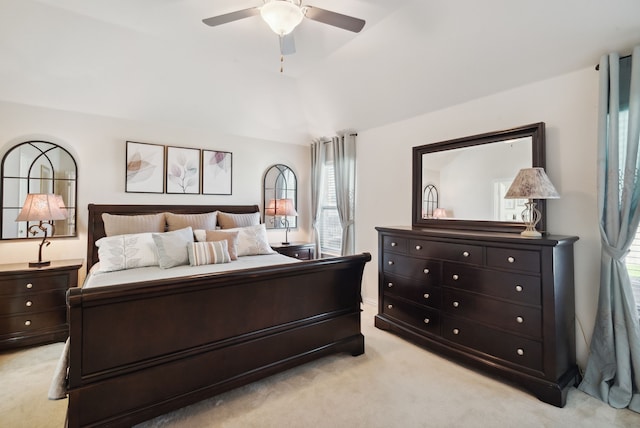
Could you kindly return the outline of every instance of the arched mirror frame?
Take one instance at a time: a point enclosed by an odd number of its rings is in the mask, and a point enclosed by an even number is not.
[[[41,193],[42,181],[50,181],[50,192],[62,195],[69,215],[67,219],[55,221],[56,233],[49,238],[65,238],[77,236],[77,227],[76,223],[77,213],[77,164],[75,159],[68,150],[58,144],[49,141],[39,140],[30,140],[18,144],[10,148],[3,157],[1,168],[0,194],[2,198],[0,210],[0,240],[10,240],[40,238],[42,236],[26,234],[29,224],[25,223],[23,233],[18,232],[19,237],[5,236],[5,222],[9,222],[13,225],[28,193],[32,192],[34,179],[39,182],[37,191]],[[36,154],[33,159],[24,159],[24,163],[28,164],[26,176],[21,173],[16,176],[7,174],[8,166],[5,162],[12,161],[16,153],[20,154],[21,149],[26,146],[31,146]],[[19,201],[15,206],[8,201],[7,183],[14,181],[17,185],[21,180],[26,182],[26,194],[18,195]],[[57,149],[66,157],[69,164],[73,166],[73,171],[66,171],[70,175],[62,178],[59,173],[60,163],[55,161],[53,155]],[[48,168],[49,177],[44,177],[42,171],[34,171],[34,166],[45,164]],[[61,194],[61,187],[67,189],[65,194]]]
[[[284,217],[267,215],[268,211],[268,205],[271,200],[292,199],[293,203],[293,207],[297,210],[297,176],[291,168],[283,164],[275,164],[268,168],[264,174],[263,183],[263,221],[267,229],[276,229],[297,228],[297,216],[292,216],[286,217],[286,223]]]
[[[505,232],[520,233],[524,227],[522,222],[499,221],[442,219],[422,218],[423,192],[422,172],[425,155],[446,150],[450,150],[493,143],[520,138],[531,137],[532,141],[532,167],[546,167],[545,152],[545,124],[542,122],[506,130],[493,132],[413,147],[412,206],[412,226],[418,228],[431,227],[429,228],[472,230],[495,232]],[[538,226],[538,230],[546,231],[546,205],[544,200],[536,200],[538,209],[542,212],[542,220]]]

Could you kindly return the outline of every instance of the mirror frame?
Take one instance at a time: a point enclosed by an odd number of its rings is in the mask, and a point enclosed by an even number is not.
[[[422,219],[422,161],[425,154],[493,143],[513,139],[528,137],[532,137],[532,167],[546,167],[545,148],[545,122],[540,122],[515,128],[481,134],[413,147],[412,195],[412,227],[417,228],[427,228],[473,230],[479,231],[520,233],[525,227],[522,222],[492,221],[484,220]],[[536,200],[536,206],[542,214],[542,219],[536,228],[543,233],[546,229],[546,204],[544,200]]]
[[[263,178],[263,198],[262,221],[265,225],[266,229],[297,229],[298,225],[297,217],[293,217],[290,221],[288,216],[286,222],[278,221],[276,225],[275,218],[281,216],[267,216],[267,205],[270,199],[276,199],[279,191],[287,196],[292,196],[294,207],[297,211],[298,207],[297,193],[298,181],[297,176],[290,166],[283,164],[276,164],[269,167],[265,172]],[[277,188],[277,177],[283,177],[287,174],[291,174],[292,183],[288,183],[285,177],[285,187]],[[276,179],[272,182],[266,182],[270,177],[272,172],[276,175]],[[272,220],[268,222],[268,217]]]

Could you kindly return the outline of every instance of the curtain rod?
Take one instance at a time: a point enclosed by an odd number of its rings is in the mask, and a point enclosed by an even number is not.
[[[328,141],[322,141],[323,144],[327,144],[331,142],[331,140],[326,140]],[[347,135],[351,136],[358,136],[358,134],[357,133],[354,133],[350,134]]]
[[[620,57],[620,60],[628,58],[632,56],[633,55],[627,55]],[[598,71],[599,69],[599,64],[598,64],[595,66],[595,70]]]

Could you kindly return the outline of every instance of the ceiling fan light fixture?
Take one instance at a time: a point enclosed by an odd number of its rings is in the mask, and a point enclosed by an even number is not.
[[[288,0],[271,0],[263,5],[260,10],[262,18],[277,35],[282,36],[290,33],[302,20],[304,16],[301,7],[292,1]]]

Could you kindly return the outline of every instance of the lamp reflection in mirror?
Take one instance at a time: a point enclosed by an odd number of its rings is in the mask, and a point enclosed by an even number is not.
[[[28,194],[21,210],[15,222],[27,221],[25,222],[35,221],[39,222],[28,227],[27,232],[35,236],[42,231],[43,237],[39,245],[38,260],[35,262],[29,262],[29,267],[37,267],[48,266],[50,261],[42,261],[42,247],[50,245],[50,241],[47,241],[48,231],[51,230],[51,236],[55,235],[55,227],[53,221],[65,219],[68,215],[61,196],[53,194]]]
[[[438,219],[446,218],[447,216],[446,210],[443,208],[436,208],[433,213],[433,218]]]
[[[532,168],[525,168],[520,170],[505,195],[505,199],[526,199],[525,208],[522,212],[522,219],[526,226],[525,230],[521,232],[521,235],[527,237],[541,237],[541,233],[536,230],[536,226],[540,221],[542,216],[540,212],[536,207],[535,199],[556,199],[560,197],[553,185],[546,174],[543,168],[537,167]]]
[[[290,216],[296,216],[298,215],[295,209],[294,204],[292,199],[271,199],[268,204],[266,210],[265,215],[277,217],[283,217],[283,223],[285,226],[285,241],[282,242],[283,245],[289,245],[288,237],[288,233],[290,228],[288,218]]]

